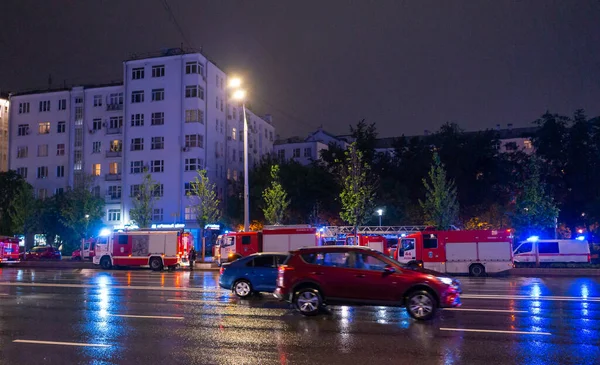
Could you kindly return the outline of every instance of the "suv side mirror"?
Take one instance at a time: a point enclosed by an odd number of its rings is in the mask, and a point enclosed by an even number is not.
[[[389,264],[384,267],[384,273],[387,274],[391,274],[396,272],[395,268],[391,265],[390,266]]]

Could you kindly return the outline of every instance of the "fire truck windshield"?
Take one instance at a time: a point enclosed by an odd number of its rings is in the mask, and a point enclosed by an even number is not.
[[[402,239],[402,247],[404,251],[410,250],[414,249],[415,245],[415,240],[413,239]]]
[[[226,247],[234,245],[235,239],[234,237],[224,237],[224,238],[221,243],[221,247]]]

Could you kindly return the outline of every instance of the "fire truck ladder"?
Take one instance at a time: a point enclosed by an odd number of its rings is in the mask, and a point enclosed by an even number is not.
[[[356,233],[363,234],[397,235],[408,234],[425,230],[427,226],[359,226]],[[326,226],[319,230],[322,236],[327,237],[335,237],[340,234],[354,234],[355,232],[353,226]]]

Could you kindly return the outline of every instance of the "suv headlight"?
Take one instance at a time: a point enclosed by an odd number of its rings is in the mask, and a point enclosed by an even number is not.
[[[445,277],[440,277],[442,278],[438,278],[441,282],[447,285],[453,285],[453,279]]]

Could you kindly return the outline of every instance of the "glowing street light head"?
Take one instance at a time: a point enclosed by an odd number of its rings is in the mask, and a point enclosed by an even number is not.
[[[232,96],[233,99],[238,101],[242,101],[245,99],[246,95],[246,91],[241,89],[239,89],[235,91]]]
[[[383,210],[382,209],[378,209],[377,212],[379,216],[382,216],[383,212]]]
[[[238,88],[241,86],[242,82],[241,78],[235,77],[229,80],[229,87],[232,88]]]

